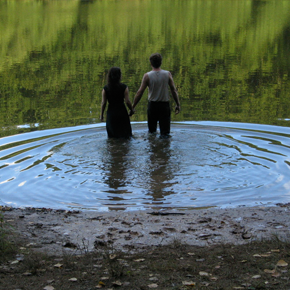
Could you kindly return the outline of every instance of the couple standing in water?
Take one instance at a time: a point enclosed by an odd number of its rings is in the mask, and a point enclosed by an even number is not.
[[[160,135],[163,137],[169,137],[170,131],[170,127],[171,113],[169,100],[170,98],[168,87],[169,86],[172,96],[176,104],[175,111],[177,115],[180,111],[180,104],[178,95],[171,73],[168,71],[161,69],[162,57],[159,53],[155,53],[150,56],[150,61],[152,69],[150,72],[144,74],[141,85],[134,98],[133,105],[130,101],[129,96],[129,91],[127,85],[121,83],[121,69],[113,66],[108,73],[108,84],[103,88],[102,95],[101,114],[100,119],[104,122],[104,114],[107,102],[109,103],[106,121],[106,126],[108,137],[123,138],[130,138],[132,135],[132,131],[129,117],[135,113],[134,109],[140,100],[146,88],[149,87],[147,116],[148,120],[148,128],[150,133],[155,133],[157,129],[157,124],[159,121]],[[124,100],[129,110],[129,115],[125,106]]]

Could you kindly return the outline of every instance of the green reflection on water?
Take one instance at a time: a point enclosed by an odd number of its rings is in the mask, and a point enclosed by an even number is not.
[[[178,116],[172,116],[174,120],[212,120],[287,125],[282,119],[290,117],[289,91],[290,1],[190,0],[144,0],[63,1],[0,1],[0,118],[1,136],[32,130],[70,126],[99,122],[99,117],[102,88],[106,82],[106,72],[112,66],[120,66],[123,72],[123,81],[128,85],[132,99],[139,86],[143,75],[150,68],[148,58],[152,52],[162,52],[164,59],[163,68],[172,72],[181,99],[182,111]],[[146,120],[146,95],[144,95],[131,121]],[[32,129],[16,129],[18,124],[32,124]]]

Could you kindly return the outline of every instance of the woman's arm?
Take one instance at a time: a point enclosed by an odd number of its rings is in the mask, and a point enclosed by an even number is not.
[[[132,104],[129,98],[129,91],[128,87],[127,87],[124,93],[124,99],[127,106],[130,111],[129,114],[129,116],[132,116],[134,114],[134,110],[132,106]]]
[[[106,107],[107,101],[107,99],[106,94],[104,88],[102,91],[102,96],[101,111],[100,119],[103,123],[104,119],[104,112]]]

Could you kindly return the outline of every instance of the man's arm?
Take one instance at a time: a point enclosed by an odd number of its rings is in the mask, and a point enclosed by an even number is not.
[[[176,104],[175,111],[175,112],[177,115],[180,111],[180,104],[178,94],[174,83],[173,78],[170,72],[169,73],[169,84],[172,96]]]
[[[147,87],[148,85],[149,87],[149,77],[146,72],[146,74],[144,74],[141,85],[134,98],[133,105],[133,109],[134,109],[140,100],[144,92]]]

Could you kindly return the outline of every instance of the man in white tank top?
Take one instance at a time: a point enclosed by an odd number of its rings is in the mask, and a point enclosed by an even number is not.
[[[148,95],[148,107],[147,111],[148,123],[148,128],[150,133],[155,133],[157,129],[157,124],[159,121],[160,134],[165,137],[169,136],[170,130],[171,111],[169,102],[170,98],[168,87],[169,86],[172,96],[176,104],[175,111],[177,115],[180,111],[180,104],[178,95],[171,73],[167,71],[161,69],[162,57],[159,53],[155,53],[150,56],[150,60],[152,71],[144,74],[141,85],[134,98],[133,109],[134,109],[140,100],[147,86],[149,90]]]

